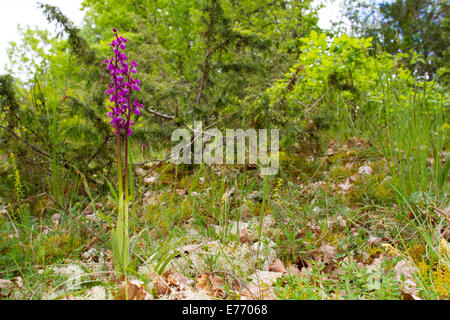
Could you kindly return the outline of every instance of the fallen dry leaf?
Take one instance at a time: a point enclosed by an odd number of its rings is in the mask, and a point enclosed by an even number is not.
[[[162,274],[162,277],[166,280],[168,284],[179,288],[181,289],[188,286],[188,278],[182,274],[178,272],[173,269],[169,269]]]
[[[211,290],[214,296],[218,298],[222,298],[222,299],[226,297],[226,293],[224,289],[223,288],[225,284],[224,280],[220,277],[216,275],[212,277],[210,277],[211,285]]]
[[[196,289],[203,289],[207,287],[208,275],[209,274],[203,273],[205,274],[201,274],[197,279]]]
[[[292,276],[297,276],[303,277],[304,275],[295,264],[290,264],[288,268],[288,269],[287,273]]]
[[[114,295],[114,299],[117,300],[151,300],[151,295],[144,290],[143,286],[143,282],[139,280],[131,280],[126,283],[127,290],[125,293],[125,284],[122,285],[118,292]]]
[[[269,267],[269,271],[276,272],[286,273],[287,271],[285,267],[281,261],[280,259],[276,258]]]
[[[241,243],[250,243],[252,242],[250,238],[250,236],[247,230],[248,229],[242,229],[240,233],[240,238],[239,238]]]
[[[407,261],[403,260],[400,260],[396,265],[394,269],[396,272],[396,278],[400,285],[401,291],[412,296],[417,296],[418,293],[416,287],[416,283],[415,283],[413,274],[414,270]]]
[[[163,279],[155,273],[153,273],[152,276],[153,281],[156,287],[157,293],[158,296],[167,294],[170,290],[169,286],[168,285],[164,279]]]
[[[423,299],[415,295],[410,294],[402,291],[401,293],[404,298],[404,300],[423,300]]]
[[[252,281],[249,285],[245,286],[240,292],[241,300],[255,300],[253,299],[273,300],[277,298],[273,290],[273,284],[276,279],[280,278],[284,274],[280,272],[264,271],[257,270],[250,278]]]
[[[324,242],[319,249],[320,251],[323,255],[323,261],[325,264],[329,264],[335,259],[337,252],[336,248],[332,246],[331,246]]]
[[[175,300],[188,299],[194,299],[195,294],[189,284],[190,281],[187,277],[173,269],[169,269],[163,273],[160,277],[155,274],[153,276],[154,279],[156,279],[156,284],[158,295],[164,295],[170,292],[173,296]]]
[[[200,290],[204,290],[208,293],[215,297],[220,298],[224,298],[226,297],[226,293],[223,287],[225,283],[223,279],[220,277],[216,275],[206,273],[202,273],[197,279],[196,289]]]

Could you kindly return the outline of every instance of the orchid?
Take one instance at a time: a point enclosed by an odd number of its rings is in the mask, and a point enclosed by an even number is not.
[[[117,275],[125,275],[129,262],[128,210],[128,205],[130,199],[128,189],[129,184],[128,151],[129,136],[133,135],[131,127],[135,124],[131,119],[132,113],[136,115],[140,115],[143,105],[136,99],[132,100],[132,95],[133,91],[139,91],[140,80],[132,77],[136,72],[138,65],[135,61],[128,62],[129,59],[124,52],[126,48],[127,39],[118,35],[117,31],[114,27],[113,31],[116,38],[109,44],[113,49],[113,54],[110,59],[103,60],[110,75],[111,83],[105,93],[109,97],[112,104],[111,109],[107,114],[110,119],[111,125],[115,128],[115,132],[117,143],[118,187],[118,205],[119,211],[116,228],[112,232],[112,245]],[[121,135],[125,133],[124,146],[124,170],[122,171],[122,150]],[[124,194],[122,189],[122,172],[124,174]]]

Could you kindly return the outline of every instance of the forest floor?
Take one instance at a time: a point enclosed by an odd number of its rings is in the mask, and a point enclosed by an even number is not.
[[[90,201],[83,197],[63,211],[44,196],[34,203],[33,212],[41,212],[40,216],[33,216],[28,228],[17,227],[4,209],[0,218],[1,250],[0,299],[122,299],[126,296],[130,299],[448,299],[450,284],[449,256],[450,208],[441,207],[420,194],[414,195],[412,211],[399,209],[386,162],[374,146],[358,137],[341,142],[329,141],[325,152],[298,153],[295,157],[280,154],[281,173],[277,176],[261,177],[254,167],[230,166],[179,168],[164,163],[153,170],[156,162],[134,167],[134,179],[136,187],[130,220],[130,250],[134,262],[126,279],[115,279],[113,260],[110,248],[110,230],[114,227],[116,203],[112,195],[99,197]],[[439,241],[441,260],[433,259],[429,254],[429,243]]]

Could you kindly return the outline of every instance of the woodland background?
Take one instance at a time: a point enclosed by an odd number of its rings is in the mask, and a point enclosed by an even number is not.
[[[328,30],[319,29],[317,12],[310,1],[286,0],[84,0],[86,13],[82,27],[77,29],[57,7],[40,5],[41,11],[56,28],[57,37],[39,29],[23,28],[21,41],[9,46],[9,71],[0,76],[0,237],[0,297],[6,299],[123,298],[124,285],[134,299],[149,298],[181,299],[185,298],[236,299],[250,298],[305,299],[449,299],[450,280],[449,258],[450,218],[448,190],[449,182],[449,4],[442,0],[346,1],[344,13],[351,25],[337,24]],[[133,263],[129,266],[132,282],[123,283],[114,278],[109,233],[115,222],[114,189],[116,178],[115,137],[108,120],[109,102],[104,93],[109,80],[103,60],[109,58],[113,27],[128,39],[127,54],[138,63],[141,88],[137,96],[145,107],[136,122],[131,140],[131,173],[134,179],[130,232]],[[216,128],[280,128],[280,174],[266,179],[258,174],[258,166],[216,166],[172,165],[169,160],[172,130],[191,125],[195,119]],[[18,78],[18,70],[28,76]]]

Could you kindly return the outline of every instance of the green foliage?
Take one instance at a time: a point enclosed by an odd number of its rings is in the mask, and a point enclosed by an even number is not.
[[[75,166],[93,183],[92,174],[111,174],[114,144],[106,116],[108,105],[104,97],[106,75],[100,62],[109,55],[110,32],[113,24],[130,40],[129,53],[140,65],[142,89],[138,97],[146,107],[135,129],[135,144],[149,144],[157,137],[164,138],[160,146],[168,145],[171,129],[195,119],[202,119],[207,123],[222,121],[219,126],[231,121],[239,123],[246,116],[239,111],[251,103],[295,60],[300,43],[297,39],[313,28],[317,18],[308,1],[241,1],[144,1],[137,4],[133,1],[108,1],[86,0],[83,5],[87,8],[86,25],[81,29],[76,28],[58,8],[43,4],[39,6],[49,21],[57,25],[58,35],[53,39],[48,32],[29,29],[21,30],[23,37],[21,43],[12,44],[10,51],[11,72],[19,71],[26,74],[25,80],[6,81],[3,96],[8,99],[9,111],[2,116],[10,126],[15,126],[18,137],[7,135],[8,151],[20,146],[36,164],[51,160],[53,168],[47,170],[54,171],[56,162],[61,170],[67,170],[66,177],[70,175],[71,166]],[[52,142],[51,123],[57,124],[59,138]],[[20,100],[20,109],[12,96],[13,90]],[[156,115],[153,110],[166,114],[166,119]],[[30,193],[40,188],[40,184],[31,188]],[[293,18],[300,15],[304,18],[300,21]],[[42,176],[34,181],[46,181]]]
[[[339,267],[340,271],[338,279],[332,280],[323,280],[324,274],[319,275],[320,267],[315,267],[303,277],[295,276],[288,276],[282,281],[278,280],[275,286],[276,293],[281,299],[298,300],[318,300],[325,299],[332,291],[335,298],[354,300],[368,299],[372,300],[376,299],[381,300],[395,300],[400,299],[401,295],[395,275],[389,266],[393,262],[385,260],[381,265],[373,266],[369,269],[365,267],[360,269],[354,261],[348,263],[342,262]]]
[[[406,62],[408,68],[418,76],[429,80],[438,76],[443,82],[448,84],[449,78],[449,56],[450,50],[448,45],[449,25],[449,3],[444,0],[397,0],[395,1],[352,1],[346,9],[346,14],[352,22],[352,28],[357,34],[367,37],[373,37],[373,47],[380,47],[385,51],[392,54],[405,53],[412,54],[418,58]]]
[[[275,291],[278,297],[283,300],[322,300],[325,296],[320,288],[314,285],[311,281],[304,277],[296,276],[289,276],[284,279],[285,283],[279,280],[277,282],[275,285]]]
[[[260,92],[264,90],[271,79],[275,79],[295,56],[299,44],[298,37],[303,35],[315,24],[315,12],[305,13],[309,6],[309,1],[294,1],[288,6],[286,1],[275,2],[267,1],[144,1],[137,5],[131,5],[131,1],[103,1],[91,0],[84,3],[89,8],[87,19],[96,25],[89,36],[95,47],[104,52],[108,46],[105,38],[113,22],[134,43],[140,44],[129,48],[145,73],[141,79],[144,84],[142,101],[147,107],[154,108],[162,112],[175,115],[177,123],[197,119],[203,119],[208,122],[215,121],[220,117],[228,118],[244,106],[257,99]],[[159,119],[144,113],[145,121],[156,122],[163,126],[168,126]],[[298,15],[305,16],[301,21],[294,19]],[[242,116],[238,114],[234,116],[238,119]]]
[[[128,269],[130,262],[130,256],[129,252],[130,248],[129,241],[128,214],[128,205],[125,205],[122,194],[119,199],[119,207],[118,211],[117,224],[116,228],[112,232],[111,236],[112,246],[112,250],[114,255],[114,259],[117,278],[128,273]]]
[[[264,99],[255,104],[249,111],[262,126],[272,123],[286,129],[284,138],[287,145],[294,143],[307,134],[310,127],[327,127],[331,122],[335,127],[349,121],[357,121],[357,114],[361,113],[365,115],[372,114],[378,111],[378,104],[383,101],[384,93],[383,88],[378,82],[393,71],[408,83],[414,83],[411,73],[400,66],[401,55],[393,56],[382,52],[376,55],[370,49],[372,39],[361,39],[349,37],[345,34],[339,37],[329,38],[326,34],[313,31],[309,36],[301,39],[300,56],[285,75],[266,90]]]

